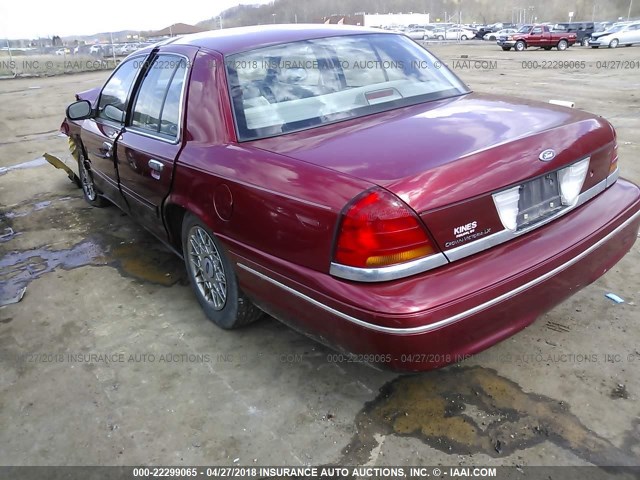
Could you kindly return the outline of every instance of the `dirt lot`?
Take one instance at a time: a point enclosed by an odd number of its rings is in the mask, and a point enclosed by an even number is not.
[[[269,319],[237,332],[222,331],[206,320],[186,283],[181,262],[115,208],[92,210],[64,174],[36,160],[45,152],[68,158],[65,139],[56,134],[66,105],[73,100],[73,93],[103,83],[107,71],[56,77],[0,81],[0,168],[0,196],[0,253],[1,296],[5,300],[26,286],[25,298],[0,310],[0,465],[67,465],[206,464],[239,465],[307,464],[382,465],[638,465],[640,456],[640,334],[639,327],[640,243],[609,273],[514,337],[457,366],[415,376],[397,376],[361,364],[328,362],[329,350]],[[431,49],[476,91],[517,95],[535,100],[564,99],[608,119],[617,127],[622,175],[640,183],[640,48],[597,50],[575,47],[565,52],[550,51],[503,52],[494,45],[480,42],[461,45],[437,45]],[[603,295],[614,292],[626,301],[617,305]]]

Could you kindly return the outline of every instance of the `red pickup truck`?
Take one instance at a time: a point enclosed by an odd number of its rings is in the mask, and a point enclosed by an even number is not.
[[[534,47],[543,48],[550,51],[554,46],[561,50],[565,50],[576,42],[577,37],[575,33],[563,32],[554,32],[546,25],[524,25],[515,33],[501,36],[496,42],[503,50],[507,51],[513,48],[517,51],[522,51],[529,47]]]

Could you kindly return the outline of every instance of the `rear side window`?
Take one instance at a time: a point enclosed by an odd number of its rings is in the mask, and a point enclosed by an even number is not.
[[[182,57],[164,54],[157,57],[146,73],[134,102],[131,126],[152,134],[171,140],[177,139],[179,133],[180,113],[181,102],[187,68],[187,61]]]
[[[118,68],[107,82],[101,93],[98,108],[98,117],[106,119],[120,123],[124,123],[125,114],[127,107],[129,94],[137,73],[142,62],[141,57],[137,57],[125,62]]]

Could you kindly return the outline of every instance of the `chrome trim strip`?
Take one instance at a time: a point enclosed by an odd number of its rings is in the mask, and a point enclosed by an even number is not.
[[[361,268],[344,265],[332,262],[330,266],[330,274],[337,277],[350,280],[362,282],[376,282],[393,280],[409,276],[439,267],[448,263],[448,261],[444,254],[440,253],[401,264],[378,268]]]
[[[343,319],[368,329],[395,335],[409,335],[429,332],[454,323],[503,301],[546,280],[576,263],[597,249],[639,217],[640,210],[596,243],[565,263],[542,275],[512,290],[463,312],[431,324],[414,327],[402,328],[388,327],[369,323],[346,314],[324,304],[253,269],[241,263],[236,263],[240,268],[324,310]]]
[[[463,245],[444,251],[444,255],[452,262],[459,260],[518,237],[553,221],[587,202],[603,191],[617,179],[617,168],[616,171],[608,177],[579,195],[577,202],[573,205],[565,207],[554,215],[540,222],[523,229],[517,231],[513,231],[506,229],[496,233]],[[615,175],[616,179],[612,179]]]

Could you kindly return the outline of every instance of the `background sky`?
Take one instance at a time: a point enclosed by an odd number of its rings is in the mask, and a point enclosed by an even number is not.
[[[170,2],[125,0],[90,1],[20,0],[0,0],[0,38],[16,39],[54,36],[87,35],[102,32],[126,30],[158,30],[175,23],[183,23],[192,24],[214,17],[227,8],[243,3],[247,4],[268,3],[264,0],[219,0],[209,1],[187,0],[175,0]]]

